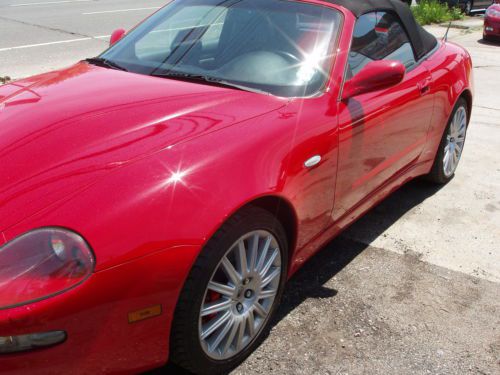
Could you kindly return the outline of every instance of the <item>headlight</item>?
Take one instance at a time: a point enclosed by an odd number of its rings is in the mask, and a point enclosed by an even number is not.
[[[82,237],[71,231],[59,228],[45,228],[32,231],[17,238],[0,248],[0,309],[10,308],[44,299],[66,291],[83,282],[93,272],[95,260],[90,248]]]

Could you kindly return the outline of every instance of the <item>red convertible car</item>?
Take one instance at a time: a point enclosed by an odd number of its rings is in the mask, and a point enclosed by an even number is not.
[[[447,41],[438,41],[417,24],[408,7],[399,0],[350,1],[346,0],[174,0],[125,35],[115,31],[109,50],[66,69],[16,81],[0,87],[0,374],[69,374],[138,373],[171,362],[196,374],[221,374],[235,367],[257,347],[268,331],[287,280],[315,252],[382,199],[409,180],[422,175],[442,185],[454,176],[464,145],[473,98],[471,58],[464,49]]]

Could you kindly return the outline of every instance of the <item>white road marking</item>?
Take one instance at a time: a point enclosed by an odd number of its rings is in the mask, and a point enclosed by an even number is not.
[[[68,43],[72,43],[91,40],[95,39],[99,39],[106,38],[105,36],[100,36],[98,37],[93,37],[95,38],[89,37],[83,38],[73,39],[58,41],[43,43],[17,46],[4,48],[0,48],[0,52],[2,52],[20,49],[24,49],[38,47]]]
[[[89,2],[94,0],[61,0],[59,1],[37,2],[31,3],[15,4],[11,4],[8,6],[13,7],[21,7],[25,6],[42,5],[59,4],[68,3],[85,2]]]
[[[128,12],[132,11],[149,10],[156,10],[161,8],[159,7],[146,7],[144,8],[136,8],[128,9],[114,10],[102,11],[90,12],[82,13],[83,15],[87,15],[102,14],[109,13]]]

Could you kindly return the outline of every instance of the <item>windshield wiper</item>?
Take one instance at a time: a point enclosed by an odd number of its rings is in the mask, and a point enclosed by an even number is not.
[[[103,67],[125,71],[129,71],[127,69],[112,61],[99,57],[92,57],[94,58],[89,58],[85,59],[85,61],[91,64]]]
[[[219,86],[239,89],[239,90],[255,92],[264,94],[269,95],[269,93],[261,90],[237,84],[221,79],[205,75],[180,72],[168,72],[164,73],[154,73],[150,75],[158,77],[170,78],[179,80],[183,80],[195,82],[202,82],[210,84]]]

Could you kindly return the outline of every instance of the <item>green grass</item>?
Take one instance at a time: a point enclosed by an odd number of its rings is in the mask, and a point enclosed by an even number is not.
[[[435,0],[421,0],[417,6],[411,8],[416,19],[422,25],[426,25],[434,23],[441,23],[450,21],[463,19],[463,15],[459,8],[449,8],[447,4],[441,3]]]

